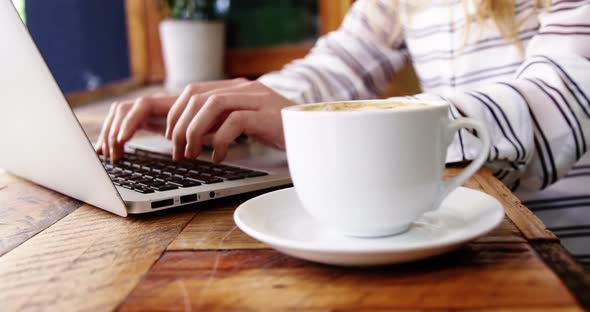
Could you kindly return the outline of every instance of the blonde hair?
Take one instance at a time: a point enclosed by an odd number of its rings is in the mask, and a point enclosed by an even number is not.
[[[537,14],[539,9],[547,8],[551,4],[551,0],[537,0],[530,13],[519,19],[517,19],[514,9],[514,0],[462,0],[464,10],[465,24],[465,34],[464,43],[467,43],[471,27],[475,23],[482,27],[489,18],[493,21],[503,39],[508,43],[516,45],[521,52],[523,51],[522,44],[518,37],[518,31],[521,25],[531,17]],[[405,3],[403,8],[400,8],[400,0],[393,0],[393,5],[390,9],[395,12],[389,12],[396,14],[400,20],[399,26],[392,31],[392,40],[398,37],[402,31],[402,27],[408,23],[412,15],[426,7],[432,0],[421,0],[409,1]]]
[[[479,25],[483,25],[487,19],[492,19],[501,36],[507,43],[516,45],[521,52],[523,51],[522,43],[518,37],[518,31],[524,22],[526,22],[531,16],[536,15],[537,11],[550,5],[551,0],[536,0],[532,10],[528,14],[517,20],[514,9],[514,0],[477,0],[480,2],[475,7],[475,13],[470,15],[468,12],[469,8],[469,0],[462,0],[463,4],[466,23],[465,26],[465,43],[470,32],[470,27],[474,21]]]

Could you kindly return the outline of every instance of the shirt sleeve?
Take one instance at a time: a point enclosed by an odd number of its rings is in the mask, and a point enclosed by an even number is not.
[[[392,35],[392,29],[400,29],[395,12],[394,1],[386,0],[359,0],[354,3],[339,29],[320,38],[306,57],[292,62],[279,71],[260,76],[259,81],[290,100],[298,104],[328,101],[376,98],[381,95],[395,73],[404,66],[408,59],[408,53],[404,46],[401,32]]]
[[[449,114],[450,118],[471,117],[483,121],[490,131],[493,144],[487,165],[495,175],[514,190],[534,191],[544,189],[566,174],[587,151],[590,135],[590,23],[590,3],[586,1],[573,2],[567,1],[557,1],[542,15],[540,28],[527,47],[524,61],[511,80],[490,84],[468,92],[451,91],[437,95],[452,103]],[[479,151],[480,142],[476,135],[468,130],[460,130],[448,150],[447,161],[451,162],[474,159]],[[417,98],[427,98],[435,95],[421,94]]]

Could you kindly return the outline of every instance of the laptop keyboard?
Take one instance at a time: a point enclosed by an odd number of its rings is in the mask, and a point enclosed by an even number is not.
[[[143,194],[168,191],[183,188],[198,186],[204,184],[213,184],[228,181],[258,177],[267,175],[268,173],[200,160],[192,160],[174,161],[160,155],[142,151],[137,151],[133,153],[125,153],[122,159],[112,165],[109,159],[101,155],[98,156],[114,184]]]

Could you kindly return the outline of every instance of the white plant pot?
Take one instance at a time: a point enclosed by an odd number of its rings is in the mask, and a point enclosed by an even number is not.
[[[192,82],[222,79],[224,77],[223,70],[223,61],[225,42],[225,24],[220,21],[200,21],[167,19],[160,23],[160,32],[166,75],[165,85],[168,90],[180,90],[188,84]]]

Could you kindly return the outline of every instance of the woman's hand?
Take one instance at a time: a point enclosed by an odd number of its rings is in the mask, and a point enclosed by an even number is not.
[[[130,139],[136,131],[142,128],[164,135],[165,131],[165,119],[167,114],[177,98],[177,96],[163,95],[158,95],[143,97],[133,100],[113,103],[105,120],[102,127],[101,132],[95,145],[96,152],[110,158],[114,161],[118,160],[122,157],[124,149],[123,148],[124,143]]]
[[[96,147],[97,151],[114,160],[120,159],[123,153],[123,146],[139,128],[151,128],[147,122],[150,118],[167,116],[165,136],[174,142],[173,158],[177,160],[184,158],[196,158],[200,154],[203,144],[211,144],[214,149],[214,161],[220,161],[225,158],[230,143],[243,133],[267,145],[284,150],[283,130],[280,109],[294,104],[257,81],[250,81],[241,78],[239,79],[197,83],[187,86],[179,97],[165,96],[157,96],[138,99],[138,100],[113,104],[104,125]]]

